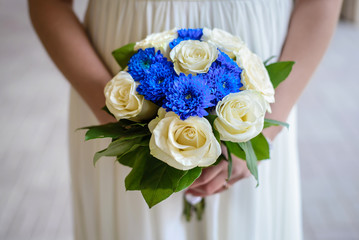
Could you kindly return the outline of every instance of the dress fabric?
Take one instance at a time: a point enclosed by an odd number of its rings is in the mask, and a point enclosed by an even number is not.
[[[145,240],[302,240],[300,197],[299,172],[297,153],[295,109],[289,116],[290,129],[281,131],[274,142],[270,160],[262,162],[259,166],[260,187],[256,188],[256,182],[252,177],[239,181],[225,192],[206,198],[206,212],[201,222],[194,219],[188,223],[182,215],[183,203],[183,192],[177,193],[150,210],[139,192],[125,191],[124,180],[130,169],[115,162],[113,158],[102,158],[94,167],[92,163],[93,153],[105,148],[109,142],[105,140],[92,140],[84,143],[84,131],[74,131],[80,127],[98,124],[93,114],[75,91],[71,89],[70,114],[70,165],[72,182],[75,240],[125,240],[130,239]],[[258,54],[264,60],[272,56],[279,56],[286,35],[293,3],[292,0],[201,0],[194,1],[176,0],[165,1],[158,0],[90,0],[85,20],[85,25],[89,36],[97,52],[114,75],[120,70],[111,55],[112,50],[130,42],[138,41],[153,33],[171,29],[175,27],[184,28],[220,28],[241,37],[252,51]]]

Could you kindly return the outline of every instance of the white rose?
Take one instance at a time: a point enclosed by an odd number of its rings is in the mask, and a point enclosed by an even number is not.
[[[247,49],[243,49],[236,54],[237,59],[237,63],[242,69],[242,82],[245,89],[250,89],[255,90],[261,93],[264,98],[267,102],[267,108],[270,112],[270,107],[269,103],[274,103],[275,99],[274,98],[274,89],[269,77],[268,73],[262,61],[258,56]]]
[[[209,42],[213,44],[218,47],[221,51],[225,52],[227,55],[233,59],[235,56],[235,54],[233,54],[243,48],[247,48],[246,47],[244,43],[240,38],[220,29],[215,28],[212,30],[205,28],[204,27],[203,32],[202,40],[205,41]]]
[[[155,127],[156,127],[160,120],[161,120],[165,117],[166,113],[166,110],[164,108],[160,107],[158,110],[158,112],[157,117],[149,122],[148,127],[151,133],[152,133]]]
[[[186,170],[194,168],[198,166],[203,167],[209,166],[213,164],[221,154],[221,148],[212,131],[211,126],[207,119],[198,117],[190,117],[183,121],[174,112],[168,112],[157,124],[153,130],[150,142],[150,148],[151,154],[174,168],[182,170]]]
[[[213,62],[217,59],[218,55],[218,51],[216,47],[212,44],[205,42],[201,42],[197,40],[187,40],[181,42],[176,46],[172,50],[170,53],[170,57],[174,64],[174,68],[177,74],[184,73],[187,75],[191,73],[195,75],[198,73],[206,73]]]
[[[143,96],[138,94],[136,90],[138,83],[135,82],[130,74],[124,71],[120,71],[111,81],[109,81],[105,87],[104,92],[106,99],[106,105],[109,111],[114,115],[117,120],[124,119],[130,119],[134,121],[138,121],[142,120],[149,119],[154,116],[158,107],[150,101],[145,100]]]
[[[232,93],[226,96],[217,104],[216,109],[217,118],[214,122],[214,126],[220,134],[220,139],[225,141],[240,142],[245,142],[255,137],[262,131],[264,123],[264,118],[266,110],[266,104],[264,98],[257,91],[251,90],[244,90],[237,93]]]
[[[137,42],[134,48],[137,52],[138,49],[143,49],[155,47],[156,51],[160,50],[163,55],[167,57],[169,56],[170,46],[169,48],[169,43],[178,37],[177,29],[175,28],[171,30],[158,33],[154,33],[152,34],[147,36],[144,40]]]

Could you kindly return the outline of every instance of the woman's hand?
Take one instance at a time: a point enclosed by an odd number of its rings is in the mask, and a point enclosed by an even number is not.
[[[191,195],[204,197],[218,193],[228,189],[228,187],[238,181],[251,175],[246,165],[245,161],[237,157],[232,154],[232,174],[230,179],[227,183],[228,173],[228,162],[223,160],[217,165],[209,167],[203,170],[201,175],[188,189],[186,193],[193,194]],[[228,159],[226,147],[222,145],[221,147],[224,154]]]

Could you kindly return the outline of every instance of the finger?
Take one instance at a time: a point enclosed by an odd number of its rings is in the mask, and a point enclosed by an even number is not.
[[[209,167],[203,170],[202,174],[201,175],[189,188],[189,189],[196,188],[202,185],[204,185],[208,183],[218,175],[225,169],[226,169],[226,161],[221,161],[218,165]]]
[[[242,160],[238,158],[234,157],[233,160],[232,177],[227,183],[224,179],[228,177],[227,167],[220,175],[218,175],[209,182],[204,185],[201,185],[193,189],[192,194],[198,196],[205,196],[221,192],[226,190],[232,185],[238,181],[242,179],[250,176],[250,173],[246,165],[245,161]],[[213,183],[218,176],[218,179],[222,179],[221,182],[222,184],[220,185]],[[212,191],[215,190],[214,192]]]
[[[197,191],[195,190],[197,189],[188,189],[187,191],[186,189],[186,194],[190,194],[194,196],[197,196],[202,197],[202,193],[201,193]]]
[[[224,169],[224,165],[226,165],[227,167],[228,163],[227,162],[222,160],[217,166],[207,167],[209,168],[204,169],[201,175],[188,189],[196,188],[197,187],[206,184],[210,181]],[[221,148],[222,152],[225,156],[227,159],[227,152],[226,147],[222,144],[221,143]]]
[[[225,191],[226,191],[231,187],[231,183],[230,185],[229,182],[224,183],[226,184],[222,184],[224,185],[213,194],[215,194]]]
[[[252,175],[251,174],[247,168],[243,160],[239,159],[236,161],[240,162],[236,164],[236,168],[233,169],[234,172],[231,178],[227,183],[222,186],[222,188],[218,189],[214,194],[222,192],[227,190],[234,184],[240,180],[248,177]]]
[[[199,187],[189,189],[187,192],[187,193],[191,193],[192,195],[204,197],[211,195],[222,189],[224,185],[226,182],[226,174],[224,171],[216,176],[209,182],[203,185],[197,186]]]
[[[235,178],[237,179],[233,179],[227,182],[225,181],[220,188],[216,190],[213,194],[216,194],[221,192],[226,191],[235,183],[242,178]],[[200,196],[204,197],[204,194],[201,188],[194,188],[196,189],[192,189],[189,191],[185,193],[189,193],[195,196]]]
[[[249,174],[242,174],[232,178],[224,184],[223,185],[220,189],[219,189],[213,194],[219,193],[225,191],[226,191],[233,185],[240,180],[246,178],[250,176],[250,172]]]

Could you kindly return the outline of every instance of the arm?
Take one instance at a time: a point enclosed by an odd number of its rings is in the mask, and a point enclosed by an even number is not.
[[[285,122],[291,110],[296,103],[309,81],[325,52],[329,44],[331,38],[334,32],[341,8],[342,0],[297,0],[294,8],[286,41],[281,54],[280,61],[287,61],[291,60],[296,62],[290,75],[276,90],[275,96],[276,102],[272,106],[272,114],[267,114],[267,118],[273,119]],[[264,130],[266,137],[273,140],[280,131],[282,127],[272,127]]]
[[[335,29],[340,12],[341,0],[297,0],[292,15],[286,41],[283,48],[280,59],[281,61],[292,60],[296,62],[290,75],[276,90],[275,102],[272,106],[272,113],[267,115],[268,118],[282,121],[286,121],[287,117],[306,86],[324,54],[328,46]],[[225,190],[224,184],[227,174],[227,162],[223,161],[216,166],[210,167],[204,170],[201,176],[189,189],[189,193],[200,196],[207,196]],[[233,166],[232,177],[228,184],[232,184],[237,181],[250,175],[245,162],[237,157],[232,156]],[[266,137],[273,140],[280,131],[281,127],[271,127],[263,131]]]
[[[30,15],[33,25],[39,37],[50,56],[59,69],[88,105],[94,113],[100,122],[104,123],[114,120],[109,116],[100,109],[104,106],[105,98],[103,92],[104,87],[107,81],[111,79],[111,75],[102,62],[93,48],[88,38],[82,25],[75,15],[72,9],[72,0],[28,0]]]

